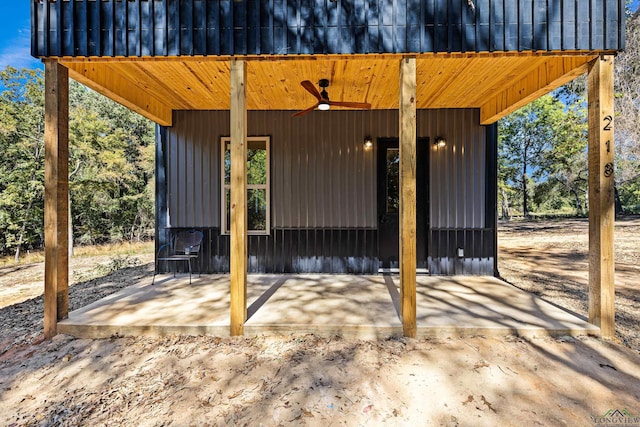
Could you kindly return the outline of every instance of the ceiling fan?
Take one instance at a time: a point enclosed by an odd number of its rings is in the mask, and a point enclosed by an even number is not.
[[[367,109],[371,109],[371,104],[367,103],[354,102],[332,101],[330,100],[326,89],[329,85],[329,79],[322,79],[317,83],[322,89],[321,93],[318,91],[313,83],[308,80],[302,81],[301,84],[310,94],[317,98],[318,102],[311,107],[293,114],[294,117],[302,116],[309,113],[317,108],[323,111],[329,110],[331,106],[337,106],[350,108]]]

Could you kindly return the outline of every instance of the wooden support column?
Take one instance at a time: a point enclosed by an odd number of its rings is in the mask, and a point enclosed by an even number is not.
[[[247,128],[247,117],[245,92],[246,82],[246,64],[244,60],[232,60],[230,71],[230,128],[231,150],[231,205],[230,248],[230,332],[231,336],[243,335],[247,312],[246,296],[247,282],[247,170],[246,164],[247,148],[246,144]]]
[[[589,63],[588,76],[588,125],[589,129],[588,144],[589,238],[589,322],[600,327],[602,336],[608,338],[615,336],[614,322],[614,222],[615,218],[614,199],[614,87],[613,79],[614,59],[612,55],[605,55]]]
[[[416,58],[405,58],[401,60],[400,71],[399,122],[400,189],[400,213],[399,217],[400,245],[399,256],[401,311],[404,336],[414,338],[416,334],[416,268],[417,264],[416,221],[416,144],[417,140],[416,123]]]
[[[44,328],[45,336],[49,338],[57,334],[57,322],[68,317],[68,150],[68,70],[55,61],[45,61],[45,194],[44,209],[45,245],[45,274]]]

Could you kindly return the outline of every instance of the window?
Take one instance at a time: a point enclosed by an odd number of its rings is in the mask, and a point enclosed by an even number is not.
[[[386,213],[398,213],[399,209],[399,157],[399,148],[388,148],[386,158],[386,168],[387,174],[386,181],[387,185],[386,194]]]
[[[269,180],[269,164],[270,154],[269,149],[270,137],[264,136],[260,137],[247,137],[247,202],[248,230],[249,234],[269,234],[270,226],[270,203]],[[221,141],[222,153],[222,199],[221,204],[222,232],[226,234],[230,233],[231,218],[230,213],[230,182],[231,168],[230,137],[223,137]]]

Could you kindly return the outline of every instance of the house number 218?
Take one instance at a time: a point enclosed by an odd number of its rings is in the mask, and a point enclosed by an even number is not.
[[[613,117],[610,115],[606,115],[603,119],[604,124],[603,131],[611,131],[612,129]],[[614,172],[613,162],[607,162],[604,167],[604,175],[606,178],[610,178]],[[606,140],[606,147],[607,153],[611,153],[611,140]]]

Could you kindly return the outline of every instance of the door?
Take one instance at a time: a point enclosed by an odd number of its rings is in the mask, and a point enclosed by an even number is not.
[[[378,256],[381,269],[399,269],[399,199],[400,191],[398,138],[383,138],[377,140],[377,167],[378,177],[377,181],[378,229]],[[428,198],[429,138],[418,138],[417,145],[416,195],[417,199],[416,213],[417,221],[417,267],[422,269],[427,267],[426,256],[427,252],[426,243],[426,232],[428,228]]]

